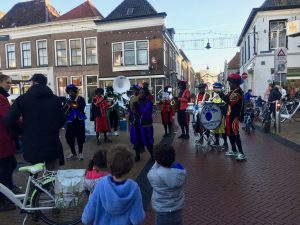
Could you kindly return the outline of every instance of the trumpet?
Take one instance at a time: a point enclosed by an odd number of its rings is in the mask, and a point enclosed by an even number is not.
[[[77,101],[73,100],[72,99],[69,103],[70,107],[73,108],[78,108],[79,106]]]

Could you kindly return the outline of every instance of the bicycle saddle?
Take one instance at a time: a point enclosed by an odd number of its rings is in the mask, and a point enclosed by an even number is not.
[[[20,172],[27,172],[34,175],[44,170],[45,166],[45,164],[43,163],[39,163],[31,166],[27,166],[21,167],[19,169]]]

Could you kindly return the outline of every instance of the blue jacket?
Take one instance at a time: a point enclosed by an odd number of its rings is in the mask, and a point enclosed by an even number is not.
[[[182,188],[186,180],[186,170],[179,164],[173,164],[172,168],[167,168],[160,165],[156,162],[150,170],[147,175],[148,179],[150,183],[153,188],[152,199],[152,208],[157,212],[170,212],[180,210],[183,208],[184,200],[184,194]]]
[[[92,224],[95,225],[136,225],[141,224],[145,216],[142,203],[141,193],[139,187],[136,182],[130,179],[126,180],[125,184],[116,185],[112,180],[112,176],[110,175],[105,177],[104,177],[97,183],[96,187],[89,200],[85,208],[82,216],[82,220],[83,224],[88,225]]]

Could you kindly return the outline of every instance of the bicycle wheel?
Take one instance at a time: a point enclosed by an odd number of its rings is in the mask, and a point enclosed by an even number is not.
[[[251,130],[250,131],[251,127],[250,129],[250,123],[248,120],[245,128],[246,133],[249,134],[250,134]]]
[[[81,222],[81,216],[84,208],[88,200],[88,196],[84,191],[82,194],[82,201],[80,201],[80,204],[75,207],[65,208],[55,208],[55,200],[40,189],[37,189],[37,191],[33,198],[32,203],[33,207],[54,207],[53,209],[43,210],[41,210],[37,211],[38,214],[41,220],[48,224],[53,225],[75,225]],[[53,197],[54,195],[54,185],[53,183],[49,183],[45,185],[43,185],[43,188],[49,192]]]

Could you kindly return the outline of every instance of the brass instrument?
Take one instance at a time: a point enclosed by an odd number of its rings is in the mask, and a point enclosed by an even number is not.
[[[109,97],[106,99],[111,105],[107,108],[110,109],[112,108],[119,102],[113,98]]]
[[[77,101],[75,100],[71,100],[69,104],[71,108],[78,108],[79,106]]]
[[[173,106],[175,105],[176,101],[174,98],[170,101],[170,105]]]

